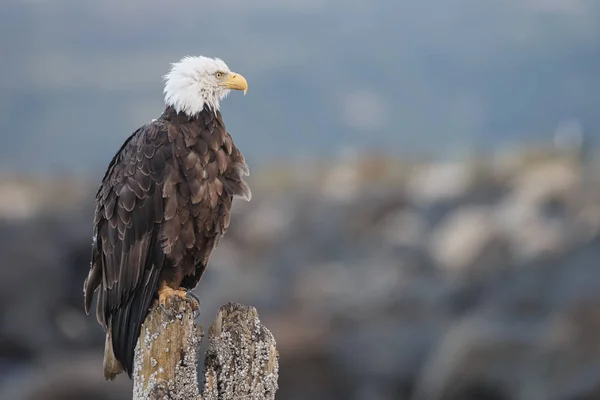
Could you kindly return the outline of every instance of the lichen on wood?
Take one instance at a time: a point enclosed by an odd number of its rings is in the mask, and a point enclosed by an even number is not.
[[[197,373],[200,343],[204,335],[201,327],[196,325],[190,303],[175,296],[164,310],[156,304],[151,309],[143,325],[136,349],[133,378],[134,382],[134,400],[177,400],[274,399],[278,384],[278,355],[275,339],[268,329],[261,324],[255,308],[233,303],[228,303],[221,307],[215,320],[209,330],[209,342],[203,370],[204,384],[202,394],[199,389]]]

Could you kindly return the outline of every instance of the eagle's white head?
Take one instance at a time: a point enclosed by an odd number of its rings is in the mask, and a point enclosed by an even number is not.
[[[172,106],[177,112],[182,112],[191,117],[195,116],[206,107],[216,112],[220,106],[220,101],[232,90],[243,90],[245,95],[248,87],[246,80],[242,75],[230,71],[227,65],[220,59],[201,56],[186,56],[176,63],[172,63],[172,68],[164,77],[165,83],[164,92],[165,102],[168,106]]]

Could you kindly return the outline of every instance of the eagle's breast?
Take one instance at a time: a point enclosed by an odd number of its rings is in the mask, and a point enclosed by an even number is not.
[[[174,280],[181,279],[186,275],[193,275],[197,268],[204,269],[212,251],[229,226],[233,196],[250,197],[250,191],[242,176],[247,173],[247,167],[243,156],[233,142],[223,123],[220,112],[204,111],[197,118],[190,121],[182,121],[167,118],[165,122],[168,142],[171,147],[172,158],[165,161],[161,194],[164,210],[160,228],[160,237],[164,252],[182,276],[173,278]]]

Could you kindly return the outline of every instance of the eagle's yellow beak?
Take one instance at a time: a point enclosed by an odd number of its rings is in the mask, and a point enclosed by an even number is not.
[[[222,86],[229,89],[239,90],[243,90],[245,95],[248,89],[248,85],[246,79],[240,74],[234,72],[230,72],[220,84]]]

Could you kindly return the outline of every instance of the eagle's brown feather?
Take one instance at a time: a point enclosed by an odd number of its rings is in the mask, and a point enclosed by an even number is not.
[[[96,196],[96,204],[91,269],[84,285],[85,309],[89,314],[94,291],[98,289],[97,319],[111,335],[110,346],[118,363],[110,362],[116,371],[107,373],[113,376],[121,366],[131,377],[133,366],[134,348],[143,322],[160,285],[166,283],[169,287],[192,289],[197,285],[205,269],[213,249],[228,228],[233,197],[240,196],[249,199],[250,191],[243,179],[248,170],[243,156],[234,144],[224,125],[220,112],[204,110],[196,118],[190,118],[168,106],[160,118],[140,128],[130,136],[110,163]]]

